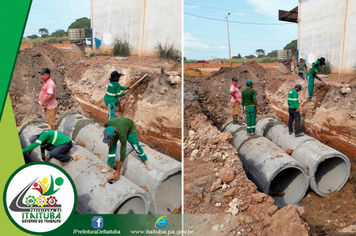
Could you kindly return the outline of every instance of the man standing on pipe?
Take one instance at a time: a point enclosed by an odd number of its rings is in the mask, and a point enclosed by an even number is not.
[[[230,88],[231,102],[231,103],[233,110],[233,115],[232,113],[233,119],[233,124],[239,124],[238,119],[238,115],[240,111],[240,105],[242,96],[240,91],[237,86],[238,82],[238,80],[235,76],[233,79],[232,77],[232,84]]]
[[[257,105],[256,92],[253,88],[254,81],[253,83],[250,79],[246,83],[247,88],[242,91],[242,98],[241,102],[243,110],[243,114],[244,113],[246,112],[247,130],[247,135],[252,136],[250,135],[255,135],[256,117],[257,113],[261,113],[260,112],[258,105]]]
[[[289,120],[288,124],[289,128],[289,134],[292,135],[293,133],[293,126],[292,126],[294,119],[295,121],[295,137],[300,137],[304,135],[303,133],[300,133],[300,121],[301,121],[300,117],[300,113],[298,96],[298,92],[302,90],[302,86],[301,84],[297,84],[294,89],[291,90],[288,95],[289,116]]]
[[[50,156],[60,161],[64,162],[68,162],[73,159],[70,155],[66,154],[72,147],[72,143],[70,139],[65,135],[59,131],[49,130],[36,135],[32,135],[29,140],[32,143],[24,149],[22,149],[23,153],[29,152],[31,151],[40,145],[42,160],[45,161],[45,150],[50,151]]]
[[[129,87],[121,86],[118,82],[120,78],[123,74],[116,72],[118,71],[112,71],[110,79],[109,77],[110,82],[108,86],[107,91],[104,97],[104,103],[108,106],[109,110],[109,120],[113,119],[115,115],[115,105],[117,105],[119,101],[118,98],[123,96],[126,94],[120,90],[127,90],[131,88]]]
[[[138,156],[144,163],[147,169],[151,171],[152,166],[139,143],[138,139],[137,132],[134,122],[130,119],[126,117],[117,117],[119,118],[114,118],[104,123],[105,128],[104,133],[104,137],[103,142],[108,144],[109,148],[108,160],[108,164],[115,169],[116,167],[116,171],[114,175],[115,180],[118,180],[120,177],[120,172],[126,157],[126,145],[128,141],[134,149]],[[117,142],[120,140],[121,145],[120,150],[120,162],[115,162],[115,158],[117,147]]]
[[[312,63],[312,67],[309,70],[306,76],[306,78],[308,82],[308,99],[311,100],[315,100],[315,98],[313,98],[313,96],[314,82],[315,78],[323,82],[320,78],[316,75],[318,71],[319,71],[321,66],[325,65],[325,58],[322,57],[319,59],[314,63]]]

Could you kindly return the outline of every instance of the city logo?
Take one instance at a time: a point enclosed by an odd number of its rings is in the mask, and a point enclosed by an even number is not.
[[[57,228],[64,223],[75,209],[76,191],[71,179],[67,173],[53,164],[40,162],[42,163],[32,163],[19,168],[9,179],[5,187],[4,200],[6,213],[12,222],[21,229],[27,232],[42,233],[50,231]]]
[[[157,219],[155,223],[155,228],[164,228],[167,224],[167,216],[162,216],[158,218]]]
[[[103,227],[103,223],[104,221],[102,217],[100,216],[94,216],[92,219],[92,227],[95,229],[101,229]]]

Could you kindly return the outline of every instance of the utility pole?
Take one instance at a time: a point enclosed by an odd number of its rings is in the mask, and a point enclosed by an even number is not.
[[[228,21],[228,17],[230,14],[229,12],[228,14],[225,18],[227,19],[227,25],[228,39],[229,53],[230,65],[232,68],[231,53],[230,46],[229,31]]]

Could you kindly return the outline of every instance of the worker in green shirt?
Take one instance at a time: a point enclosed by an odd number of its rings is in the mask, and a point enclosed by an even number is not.
[[[321,81],[321,79],[317,76],[317,72],[319,71],[321,66],[325,65],[325,58],[322,57],[319,59],[314,63],[312,63],[312,67],[309,70],[306,76],[306,78],[308,82],[308,99],[311,100],[315,100],[315,98],[313,98],[313,96],[314,82],[315,78]]]
[[[139,143],[137,133],[136,127],[133,121],[126,117],[117,117],[119,118],[114,118],[104,123],[105,128],[104,133],[104,137],[103,142],[108,144],[109,148],[108,160],[108,164],[115,169],[116,167],[116,171],[114,175],[115,180],[118,180],[120,177],[120,172],[126,157],[126,145],[128,141],[134,149],[138,156],[144,163],[147,169],[151,171],[152,166]],[[117,142],[120,141],[120,161],[118,162],[115,161],[115,157],[117,148]]]
[[[113,71],[110,78],[110,82],[108,86],[107,91],[104,97],[104,103],[108,106],[109,110],[109,120],[115,117],[115,107],[119,102],[119,98],[125,95],[126,94],[120,90],[128,90],[129,88],[130,87],[121,86],[118,82],[120,78],[123,74],[116,72],[118,71]]]
[[[292,135],[293,133],[293,126],[292,126],[294,119],[295,121],[295,137],[300,137],[304,135],[304,134],[300,132],[300,121],[301,121],[300,117],[300,113],[298,96],[298,92],[302,90],[302,86],[301,84],[297,84],[294,89],[291,90],[288,95],[289,116],[289,120],[288,124],[289,128],[289,134]]]
[[[48,130],[36,135],[32,135],[29,140],[31,144],[22,150],[24,154],[31,151],[40,145],[42,160],[45,160],[45,150],[50,151],[50,156],[60,161],[64,162],[68,162],[73,159],[70,155],[66,154],[72,147],[72,142],[67,136],[62,133],[58,131],[52,130]]]
[[[300,76],[304,81],[304,68],[307,72],[307,68],[306,63],[305,63],[303,58],[301,57],[299,62],[297,64],[298,72],[298,76]]]
[[[256,117],[257,113],[261,113],[260,112],[258,105],[257,105],[256,92],[253,88],[254,81],[253,83],[250,79],[246,83],[247,88],[242,91],[242,97],[241,104],[243,109],[243,113],[247,112],[246,113],[247,127],[247,135],[252,136],[250,135],[255,135]]]

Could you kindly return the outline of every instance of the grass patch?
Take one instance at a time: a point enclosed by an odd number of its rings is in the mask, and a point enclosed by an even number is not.
[[[131,48],[129,42],[126,41],[116,40],[113,47],[112,52],[114,56],[125,56],[125,57],[130,55],[130,52]]]
[[[46,41],[51,44],[55,43],[59,43],[61,40],[65,41],[69,41],[69,36],[65,36],[63,37],[48,37],[44,38],[30,39],[23,39],[21,43],[24,44],[35,44],[42,43]]]
[[[175,49],[173,44],[171,45],[169,45],[165,44],[164,46],[160,43],[158,43],[155,48],[156,52],[160,59],[161,58],[171,60],[176,60],[179,56],[180,58],[180,54],[179,50]]]
[[[320,74],[331,74],[332,68],[332,66],[330,62],[328,60],[327,62],[326,60],[325,65],[321,66],[319,71],[317,72]]]

